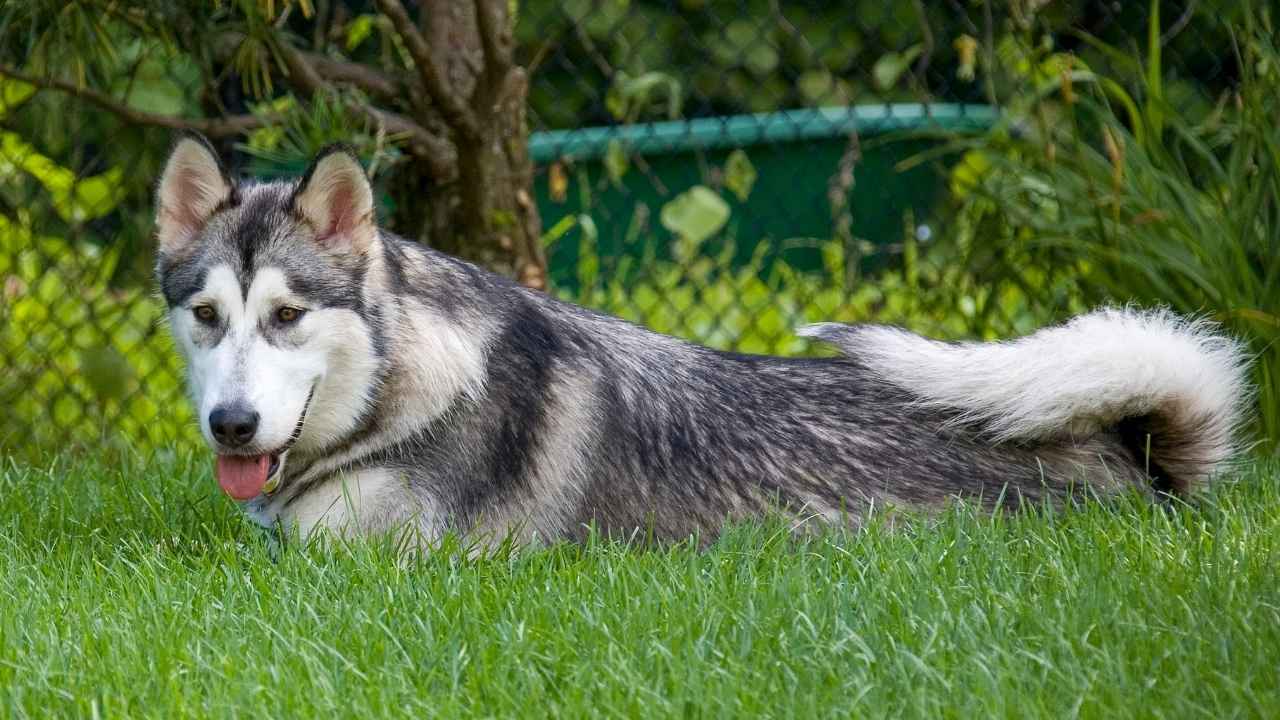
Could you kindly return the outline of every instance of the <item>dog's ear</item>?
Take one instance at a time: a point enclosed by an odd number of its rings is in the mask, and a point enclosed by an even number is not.
[[[345,146],[332,146],[319,153],[297,187],[291,199],[291,207],[315,231],[315,240],[328,250],[363,252],[376,235],[372,190],[366,174],[353,153]]]
[[[156,194],[157,215],[156,220],[159,245],[161,253],[174,253],[191,241],[219,207],[231,201],[235,192],[234,185],[209,142],[201,135],[194,133],[183,133],[175,143],[160,179]]]

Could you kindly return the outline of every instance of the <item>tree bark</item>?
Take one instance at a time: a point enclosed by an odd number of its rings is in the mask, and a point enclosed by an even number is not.
[[[488,117],[480,117],[477,139],[453,138],[456,149],[456,169],[451,178],[438,178],[416,161],[398,168],[390,181],[397,208],[391,220],[394,231],[437,249],[481,265],[539,289],[546,288],[546,261],[541,242],[540,216],[532,194],[533,167],[528,150],[528,135],[525,108],[527,85],[524,70],[515,67],[509,72],[502,99]]]
[[[421,97],[413,101],[415,118],[422,127],[443,129],[454,149],[453,172],[446,175],[415,162],[401,168],[392,179],[392,193],[398,203],[392,222],[395,230],[435,248],[476,263],[513,278],[530,287],[546,289],[547,279],[546,257],[541,244],[540,216],[532,195],[533,168],[528,149],[527,103],[528,79],[524,69],[512,63],[512,40],[505,0],[483,0],[421,4],[419,22],[413,25],[395,0],[380,0],[379,5],[396,27],[420,71]]]

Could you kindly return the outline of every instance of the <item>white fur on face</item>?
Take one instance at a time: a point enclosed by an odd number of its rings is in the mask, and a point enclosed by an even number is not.
[[[274,268],[262,268],[252,279],[246,297],[242,297],[239,280],[228,265],[218,265],[209,271],[204,288],[170,313],[174,335],[188,362],[190,390],[199,413],[201,428],[210,444],[214,445],[208,417],[219,406],[243,403],[261,416],[252,449],[272,453],[290,441],[314,387],[314,393],[298,446],[320,446],[351,429],[366,402],[376,363],[367,329],[349,309],[313,308],[289,291],[283,272]],[[214,307],[224,330],[216,339],[194,317],[193,308],[206,304]],[[282,305],[306,310],[300,319],[286,330],[271,330],[275,314]],[[342,382],[326,382],[327,377],[342,377]],[[271,331],[273,343],[265,335]]]

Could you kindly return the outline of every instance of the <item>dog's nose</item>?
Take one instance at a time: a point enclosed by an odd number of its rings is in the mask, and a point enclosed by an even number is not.
[[[209,420],[211,431],[218,443],[228,447],[240,447],[251,441],[256,432],[259,420],[259,414],[243,405],[233,405],[231,406],[219,406],[210,413]]]

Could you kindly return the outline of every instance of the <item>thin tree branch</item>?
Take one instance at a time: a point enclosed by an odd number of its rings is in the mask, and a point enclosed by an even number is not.
[[[137,110],[122,103],[103,93],[61,79],[41,77],[27,74],[5,65],[0,65],[0,74],[41,88],[58,91],[78,98],[116,115],[129,123],[176,129],[194,130],[212,138],[238,136],[268,124],[274,118],[252,115],[237,115],[218,118],[186,118]]]
[[[284,63],[288,81],[304,98],[308,99],[317,92],[328,89],[328,84],[319,74],[313,65],[304,58],[301,52],[288,43],[277,36],[272,36],[273,44],[277,54]]]
[[[1184,29],[1194,16],[1198,4],[1198,0],[1190,0],[1184,10],[1181,16],[1160,36],[1160,43],[1162,47],[1166,45]]]
[[[928,84],[926,74],[931,62],[934,46],[934,37],[926,9],[922,0],[915,0],[914,5],[922,35],[922,43],[923,49],[914,72],[915,78],[921,85],[927,94]]]
[[[475,0],[475,5],[477,28],[485,58],[486,69],[494,77],[503,77],[512,64],[513,50],[513,40],[507,14],[507,0]]]
[[[400,0],[376,0],[377,7],[390,21],[413,59],[426,92],[451,128],[469,140],[477,140],[480,136],[478,124],[465,105],[449,88],[443,74],[434,61],[430,47],[409,16]]]
[[[317,53],[304,53],[302,54],[321,76],[332,82],[347,83],[359,88],[372,96],[384,99],[402,99],[405,95],[405,89],[402,83],[383,73],[367,65],[339,60]]]
[[[406,89],[402,83],[377,69],[364,64],[341,60],[319,53],[297,50],[307,62],[326,81],[349,84],[380,100],[396,100],[405,98]],[[228,32],[218,37],[213,44],[214,54],[221,62],[229,62],[246,36],[241,32]]]
[[[429,131],[411,118],[375,107],[365,102],[353,101],[351,106],[388,133],[406,136],[411,153],[425,161],[433,175],[440,180],[451,177],[455,170],[456,153],[450,143]],[[310,54],[301,51],[284,41],[277,41],[275,45],[278,54],[285,64],[289,81],[303,98],[309,98],[319,92],[332,91],[332,87],[310,62]]]
[[[359,108],[374,124],[385,129],[387,133],[406,136],[408,148],[413,155],[423,160],[434,179],[442,182],[452,180],[457,174],[457,153],[452,144],[427,130],[406,116],[367,105]]]

